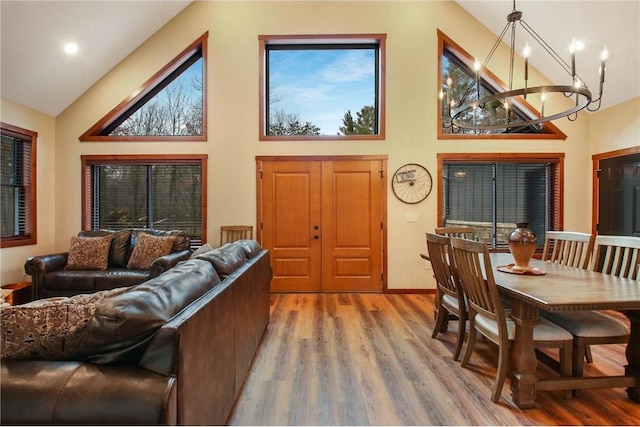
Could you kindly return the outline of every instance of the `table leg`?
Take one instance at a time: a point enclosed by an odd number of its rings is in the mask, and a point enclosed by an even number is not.
[[[626,356],[628,363],[625,367],[625,374],[635,377],[636,382],[635,386],[627,388],[627,393],[629,398],[637,402],[640,402],[640,311],[625,311],[624,314],[630,321],[630,337],[626,349]]]
[[[516,326],[515,340],[511,349],[511,365],[512,369],[511,384],[512,398],[514,402],[519,408],[523,409],[535,407],[537,377],[536,376],[537,360],[533,343],[533,329],[539,323],[537,307],[529,305],[524,302],[514,299],[511,303],[511,316]]]

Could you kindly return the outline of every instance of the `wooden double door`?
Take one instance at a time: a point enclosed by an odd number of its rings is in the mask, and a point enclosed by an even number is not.
[[[386,230],[386,157],[376,156],[314,158],[298,157],[257,157],[258,210],[257,214],[258,238],[264,248],[269,249],[273,273],[271,290],[275,292],[381,292],[386,284],[384,278]]]

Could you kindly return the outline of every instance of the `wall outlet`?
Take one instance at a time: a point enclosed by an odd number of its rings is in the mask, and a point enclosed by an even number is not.
[[[410,223],[414,223],[418,222],[418,214],[414,213],[409,213],[411,214],[406,214],[406,222]]]

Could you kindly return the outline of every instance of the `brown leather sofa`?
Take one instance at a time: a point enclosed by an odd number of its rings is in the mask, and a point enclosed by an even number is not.
[[[186,232],[177,230],[166,231],[153,229],[130,228],[121,230],[83,230],[78,233],[77,237],[100,237],[108,235],[112,235],[112,240],[108,258],[108,268],[104,270],[64,270],[67,264],[68,252],[29,257],[26,261],[24,267],[25,273],[32,276],[32,300],[60,296],[67,296],[135,285],[157,276],[175,265],[180,261],[188,259],[190,255],[190,239]],[[132,252],[138,233],[146,233],[155,236],[176,236],[170,254],[157,258],[151,265],[149,270],[128,269],[127,264]]]
[[[268,251],[261,249],[255,241],[243,241],[230,244],[181,263],[159,276],[106,300],[98,306],[88,325],[84,356],[78,360],[2,360],[0,374],[1,424],[166,425],[222,425],[227,420],[269,321],[271,270]]]

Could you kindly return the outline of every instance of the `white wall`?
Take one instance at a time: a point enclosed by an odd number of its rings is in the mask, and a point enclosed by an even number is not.
[[[450,141],[437,139],[437,29],[441,30],[473,55],[485,56],[496,38],[454,2],[433,1],[423,2],[250,2],[208,1],[193,3],[122,62],[56,118],[55,135],[57,159],[54,170],[56,195],[64,200],[40,215],[52,215],[51,222],[55,222],[55,238],[47,244],[58,250],[66,250],[69,238],[81,228],[80,156],[87,154],[130,154],[205,153],[209,155],[208,210],[208,240],[216,241],[220,224],[228,223],[255,223],[255,155],[332,155],[389,154],[388,169],[391,173],[404,163],[417,162],[427,167],[435,178],[437,152],[565,152],[565,228],[589,232],[591,224],[590,156],[595,149],[607,150],[608,141],[589,144],[589,115],[581,114],[576,122],[560,121],[556,123],[568,137],[565,141],[496,140],[488,141]],[[350,34],[355,33],[387,33],[386,84],[386,141],[339,141],[259,142],[258,137],[258,35],[297,34]],[[191,143],[147,142],[79,142],[78,137],[198,37],[209,30],[207,75],[208,81],[208,141]],[[389,188],[388,201],[388,284],[390,289],[433,288],[432,275],[418,254],[425,251],[424,232],[434,228],[437,221],[435,189],[425,201],[417,205],[407,205],[396,200]],[[418,223],[408,223],[405,216],[410,213],[418,214]],[[498,67],[507,61],[497,55]]]

